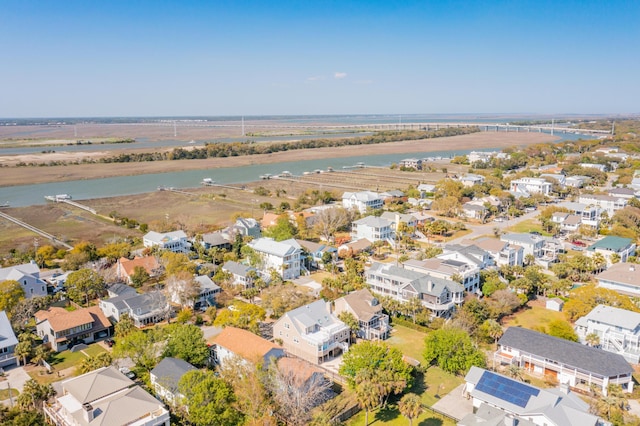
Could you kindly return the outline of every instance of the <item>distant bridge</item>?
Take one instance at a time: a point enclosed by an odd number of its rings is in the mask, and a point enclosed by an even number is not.
[[[242,122],[238,121],[216,122],[163,121],[163,122],[129,123],[91,123],[92,126],[100,125],[105,126],[132,126],[169,127],[174,129],[174,136],[179,128],[234,128],[241,129],[243,134],[245,129],[296,129],[303,130],[307,129],[330,130],[372,130],[421,130],[426,131],[450,128],[477,127],[482,131],[509,132],[544,132],[553,134],[558,133],[568,133],[590,135],[611,135],[613,130],[585,129],[571,127],[561,124],[543,124],[521,125],[492,123],[470,122],[417,122],[338,124],[302,124],[290,123],[264,124],[253,122]]]

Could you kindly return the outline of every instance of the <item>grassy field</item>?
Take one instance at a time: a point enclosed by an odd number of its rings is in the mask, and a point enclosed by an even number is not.
[[[508,317],[502,323],[507,327],[514,326],[518,326],[529,329],[535,329],[540,327],[544,327],[550,322],[556,320],[566,321],[565,315],[563,313],[549,310],[539,304],[530,304],[515,314]]]
[[[551,235],[543,231],[540,222],[536,219],[528,219],[513,225],[506,228],[505,231],[519,233],[526,233],[535,231],[548,236]]]
[[[386,341],[390,346],[395,347],[402,351],[404,355],[406,355],[419,361],[424,364],[422,354],[424,347],[424,341],[426,334],[422,332],[410,329],[410,328],[394,324],[392,333],[390,338]]]

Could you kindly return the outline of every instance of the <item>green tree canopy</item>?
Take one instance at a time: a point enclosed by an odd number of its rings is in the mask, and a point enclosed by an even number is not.
[[[174,323],[164,329],[167,336],[167,344],[165,350],[165,355],[182,359],[196,366],[200,367],[205,365],[209,355],[209,351],[201,329],[195,325],[191,324],[180,324]]]
[[[425,339],[425,350],[423,353],[425,360],[428,365],[434,364],[446,371],[455,374],[463,374],[467,372],[471,366],[485,367],[486,363],[485,358],[482,352],[476,348],[468,334],[459,328],[447,327],[431,332]]]
[[[270,237],[277,241],[281,241],[286,240],[292,238],[297,235],[297,230],[294,225],[290,221],[288,215],[285,214],[278,217],[276,224],[263,231],[263,234],[268,237]]]
[[[574,342],[578,342],[578,337],[575,331],[571,325],[566,321],[559,319],[550,321],[546,329],[546,334]]]
[[[103,279],[96,271],[86,268],[70,273],[65,282],[67,293],[70,299],[77,303],[83,303],[88,306],[90,300],[95,298],[102,294],[105,290],[105,284]]]
[[[24,290],[19,282],[14,280],[7,280],[0,283],[0,311],[5,311],[9,313],[13,310],[20,300],[22,300],[25,296]]]
[[[259,322],[265,319],[266,315],[266,311],[260,306],[242,302],[234,302],[234,304],[228,309],[220,311],[213,324],[218,327],[232,326],[249,330],[257,334],[259,330]]]
[[[208,370],[192,370],[183,375],[178,384],[179,391],[184,397],[184,402],[187,408],[188,421],[195,426],[226,425],[232,426],[242,424],[243,416],[235,407],[236,398],[230,385],[215,376],[213,372]]]

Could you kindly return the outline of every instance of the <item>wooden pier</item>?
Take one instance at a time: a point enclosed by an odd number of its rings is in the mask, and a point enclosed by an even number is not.
[[[74,247],[60,240],[53,235],[46,232],[33,226],[19,220],[7,214],[0,212],[0,217],[1,217],[13,223],[18,225],[52,241],[54,244],[58,244],[63,246],[69,250],[73,249]]]

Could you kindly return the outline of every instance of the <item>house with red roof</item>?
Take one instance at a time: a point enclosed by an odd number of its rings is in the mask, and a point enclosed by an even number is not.
[[[111,323],[103,313],[98,305],[87,308],[83,308],[71,311],[58,307],[52,307],[46,310],[41,310],[35,313],[36,325],[36,331],[39,337],[43,338],[43,343],[48,344],[54,352],[58,352],[69,349],[76,344],[84,343],[87,344],[108,337],[111,333]]]

